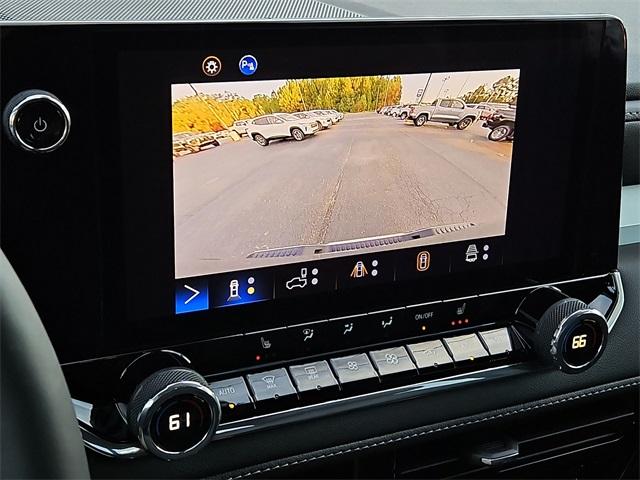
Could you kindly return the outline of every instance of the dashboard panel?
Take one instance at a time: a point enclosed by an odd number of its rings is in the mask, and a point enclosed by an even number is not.
[[[12,162],[3,162],[3,249],[17,252],[15,261],[33,269],[38,255],[68,288],[82,291],[72,303],[54,289],[40,287],[35,294],[51,312],[49,330],[62,345],[63,361],[79,360],[123,351],[243,332],[250,321],[253,331],[286,324],[291,316],[303,324],[306,310],[333,317],[349,309],[382,309],[393,299],[408,304],[474,293],[477,277],[495,290],[526,284],[528,279],[545,282],[609,272],[615,265],[615,215],[596,215],[596,211],[617,212],[619,165],[612,169],[598,161],[602,155],[619,156],[623,128],[615,126],[578,130],[576,118],[622,114],[621,102],[578,102],[578,95],[597,87],[623,99],[623,58],[614,54],[623,46],[622,29],[612,21],[499,22],[482,24],[387,22],[379,25],[360,22],[350,29],[342,24],[221,25],[213,38],[207,25],[176,26],[28,27],[3,30],[4,61],[16,67],[3,70],[3,95],[8,101],[30,87],[50,92],[72,112],[72,132],[63,149],[36,157],[5,141],[2,148],[13,153]],[[260,218],[269,208],[252,217],[231,211],[220,231],[250,225],[241,242],[253,245],[224,259],[224,248],[206,250],[207,242],[220,246],[233,243],[229,237],[210,238],[213,232],[174,227],[200,207],[197,192],[192,200],[180,198],[199,186],[182,186],[179,168],[193,157],[171,157],[171,85],[239,85],[253,95],[284,77],[310,79],[343,78],[385,79],[405,75],[410,83],[400,101],[413,101],[433,72],[433,81],[423,93],[429,97],[462,96],[481,84],[510,76],[509,67],[521,71],[523,86],[516,93],[519,134],[513,143],[487,142],[499,158],[513,158],[513,163],[473,183],[483,173],[460,160],[440,175],[471,177],[468,197],[481,198],[467,207],[456,198],[465,196],[464,179],[438,192],[450,203],[421,210],[428,198],[404,225],[375,225],[375,211],[398,217],[394,200],[411,188],[426,189],[430,186],[398,183],[424,172],[394,173],[379,181],[394,184],[395,190],[364,201],[368,224],[347,211],[333,223],[350,227],[322,238],[306,238],[306,230],[261,246],[258,236],[268,230],[294,230],[301,225],[313,234],[330,228],[321,223],[328,212],[299,209],[270,218],[270,226]],[[252,302],[176,315],[176,279],[206,279],[212,290],[229,289],[230,279],[221,274],[251,273],[247,266],[263,274],[266,303]],[[278,265],[276,254],[304,267],[317,260],[326,264],[328,289],[313,295],[280,295],[273,284],[297,277]],[[549,100],[562,129],[550,129],[537,113],[541,94],[549,91],[550,74],[561,71],[574,88]],[[379,277],[366,276],[366,288],[351,288],[355,282],[351,251],[377,252],[385,266]],[[318,204],[337,202],[339,208],[364,208],[360,199],[333,199],[331,187],[339,181],[340,164],[306,177],[304,187],[323,182],[328,186]],[[482,29],[510,31],[513,40],[498,52],[491,49],[492,38],[478,44]],[[488,261],[466,262],[467,250],[472,243],[464,239],[488,239],[476,248],[493,248]],[[234,65],[247,50],[261,61],[257,73],[247,78]],[[422,245],[433,245],[433,266],[423,275],[413,267]],[[214,51],[225,63],[220,76],[208,77],[201,62]],[[50,48],[40,56],[50,63],[36,71],[24,63],[33,48]],[[584,214],[601,218],[600,235],[583,235]],[[88,81],[64,85],[62,72],[80,68]],[[212,225],[237,192],[209,207],[214,219],[199,225]],[[188,266],[189,256],[181,257],[181,249],[198,258],[215,258],[213,267]],[[282,140],[261,150],[251,149],[243,161],[292,144]],[[51,232],[45,245],[29,230],[38,224]],[[276,41],[263,50],[256,49],[260,36],[272,31]],[[599,42],[584,44],[584,39],[603,36],[612,54],[604,57]],[[244,38],[244,45],[222,48],[224,36]],[[476,109],[474,127],[482,137],[489,132]],[[303,30],[327,36],[326,46],[319,46]],[[309,46],[292,48],[287,36],[304,39]],[[316,156],[324,147],[316,134],[310,140]],[[391,102],[392,91],[384,98],[374,88],[379,106]],[[591,210],[587,214],[578,200],[589,195]],[[335,56],[336,48],[348,44],[349,55]],[[220,138],[224,145],[211,149],[210,155],[233,147]],[[32,211],[34,221],[25,222],[21,209]],[[293,254],[298,246],[321,253]],[[438,155],[419,143],[417,153]],[[70,339],[65,333],[69,326],[78,333]],[[409,53],[399,58],[395,53],[400,46]],[[229,259],[252,256],[223,267]],[[447,126],[442,120],[427,127]],[[348,138],[334,148],[346,148]],[[286,186],[272,181],[276,191]],[[18,250],[32,252],[33,256],[20,255]]]
[[[2,245],[32,296],[63,365],[86,446],[98,454],[96,466],[118,457],[148,463],[150,454],[172,461],[257,434],[428,397],[535,375],[540,370],[578,377],[603,357],[626,298],[617,258],[623,124],[598,122],[599,118],[622,118],[625,83],[625,31],[615,18],[439,21],[2,26],[2,100],[5,131],[2,146]]]

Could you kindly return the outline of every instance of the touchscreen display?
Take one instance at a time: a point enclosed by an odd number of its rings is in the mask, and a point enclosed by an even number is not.
[[[328,259],[505,235],[512,153],[518,97],[519,69],[484,71],[468,71],[329,78],[297,79],[173,84],[171,88],[174,176],[175,276],[180,279],[303,262],[318,262]],[[349,276],[375,276],[378,272],[376,260],[355,262]],[[465,259],[481,261],[489,246],[481,243],[465,246]],[[429,250],[413,259],[418,271],[429,268],[431,260]],[[311,271],[303,269],[291,279],[306,283],[313,281]],[[234,285],[225,284],[225,296],[234,295]]]

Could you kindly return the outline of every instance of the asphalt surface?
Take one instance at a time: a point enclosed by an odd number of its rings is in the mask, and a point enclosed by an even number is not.
[[[483,226],[483,236],[504,234],[512,144],[487,141],[487,131],[479,122],[463,131],[441,124],[428,124],[421,127],[376,113],[347,114],[340,123],[300,142],[291,140],[275,141],[263,148],[246,138],[195,154],[177,158],[174,163],[176,228],[176,276],[181,277],[259,266],[246,255],[257,250],[305,244],[318,244],[412,231],[433,226],[470,222]],[[471,229],[468,238],[480,236]]]

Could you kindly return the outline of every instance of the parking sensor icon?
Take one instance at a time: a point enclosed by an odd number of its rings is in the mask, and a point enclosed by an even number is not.
[[[202,66],[202,70],[204,74],[211,77],[216,76],[220,73],[222,68],[222,64],[219,58],[215,56],[209,56],[204,59]]]
[[[239,64],[239,68],[242,74],[246,76],[252,75],[257,71],[258,65],[257,59],[251,55],[244,55],[240,60]]]

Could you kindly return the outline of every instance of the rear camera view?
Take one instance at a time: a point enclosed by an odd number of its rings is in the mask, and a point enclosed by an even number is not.
[[[172,85],[172,112],[174,169],[176,278],[186,277],[385,250],[504,235],[520,70],[498,70],[357,77],[179,84]]]

